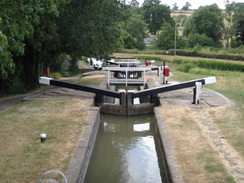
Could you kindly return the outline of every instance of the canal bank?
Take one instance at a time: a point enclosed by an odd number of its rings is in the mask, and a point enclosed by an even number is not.
[[[69,183],[75,183],[77,182],[82,183],[84,180],[89,163],[92,153],[96,139],[99,127],[100,121],[100,112],[98,107],[87,107],[80,110],[88,112],[87,121],[86,120],[86,125],[82,131],[79,142],[78,142],[73,154],[68,171],[67,172],[67,177],[69,181]]]
[[[84,181],[88,167],[95,143],[95,141],[100,123],[100,112],[98,108],[92,107],[91,109],[87,108],[89,111],[89,116],[87,121],[87,125],[82,132],[80,140],[77,145],[76,149],[74,151],[73,157],[67,173],[67,176],[70,183],[80,183]],[[181,170],[178,165],[174,158],[173,148],[169,133],[166,127],[163,122],[163,118],[159,110],[159,108],[155,108],[155,129],[157,133],[157,139],[160,144],[159,145],[160,156],[163,156],[159,159],[163,159],[164,169],[169,172],[164,172],[164,179],[168,179],[164,182],[169,182],[179,183],[183,182]]]
[[[172,135],[174,131],[180,130],[179,127],[176,129],[172,128],[169,124],[170,123],[167,115],[164,116],[165,111],[172,111],[172,115],[174,115],[174,110],[175,106],[189,107],[192,109],[201,109],[217,107],[226,106],[230,105],[230,102],[224,97],[210,90],[204,89],[203,90],[200,102],[200,105],[192,105],[192,88],[189,89],[179,90],[178,91],[161,94],[159,95],[161,104],[160,106],[155,108],[154,112],[156,120],[157,127],[160,139],[162,143],[163,149],[162,149],[169,168],[172,181],[177,183],[184,182],[190,182],[188,177],[187,171],[182,163],[183,162],[179,162],[179,153],[184,154],[189,152],[189,149],[184,152],[180,152],[179,148],[177,148],[179,142],[176,143],[174,135]],[[195,160],[190,157],[187,157],[188,159],[184,161],[189,162],[191,159],[193,163]],[[185,134],[191,138],[195,138],[189,134],[189,136],[187,131]],[[198,179],[201,180],[203,175],[200,176],[196,174]],[[198,138],[200,145],[203,139]],[[188,111],[184,111],[184,115],[187,116]],[[194,143],[199,143],[193,139]],[[167,124],[164,122],[166,117]],[[198,166],[203,166],[202,164]],[[199,167],[194,167],[197,169]],[[176,138],[180,138],[180,136]]]

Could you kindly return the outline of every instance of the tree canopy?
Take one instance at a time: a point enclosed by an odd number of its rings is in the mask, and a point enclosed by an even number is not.
[[[117,24],[126,16],[122,13],[125,6],[118,1],[110,0],[41,0],[24,0],[20,1],[0,1],[0,57],[1,61],[0,68],[1,91],[10,91],[11,83],[17,83],[22,88],[29,89],[38,85],[38,78],[44,71],[46,66],[56,66],[50,69],[57,70],[61,69],[54,64],[62,64],[56,61],[61,53],[69,54],[73,58],[77,58],[81,56],[87,56],[104,57],[115,51],[117,48],[118,39],[120,35],[120,31]]]
[[[191,34],[204,34],[209,37],[213,39],[216,42],[221,40],[222,36],[222,31],[224,27],[223,18],[222,12],[221,11],[216,4],[212,4],[214,5],[207,6],[203,6],[196,10],[184,25],[184,34],[187,36]]]
[[[226,6],[226,20],[228,21],[228,25],[225,29],[225,31],[227,42],[230,37],[232,40],[232,46],[236,46],[243,45],[244,43],[244,3],[236,3],[232,2],[234,3],[228,4]]]
[[[183,6],[181,10],[188,11],[190,6],[192,5],[188,2],[186,2],[184,6]]]
[[[163,5],[160,4],[160,0],[145,0],[142,7],[144,11],[143,15],[144,17],[145,22],[147,23],[148,32],[154,35],[158,32],[163,24],[163,23],[167,22],[172,24],[173,26],[174,22],[171,16],[170,15],[170,7]]]
[[[200,44],[203,46],[216,46],[224,38],[228,43],[230,39],[232,44],[226,43],[235,47],[243,44],[244,40],[244,21],[244,3],[235,3],[227,4],[225,14],[220,10],[216,4],[201,7],[197,10],[189,17],[181,15],[174,17],[175,22],[171,16],[170,7],[162,4],[160,0],[145,0],[140,8],[137,0],[128,1],[124,0],[44,0],[23,0],[19,1],[13,0],[6,1],[0,1],[0,94],[5,92],[9,94],[23,92],[38,86],[38,77],[45,72],[45,67],[50,67],[52,71],[63,71],[63,65],[71,68],[81,56],[105,58],[122,48],[137,49],[145,49],[144,37],[148,34],[158,35],[157,47],[161,49],[172,49],[173,45],[175,25],[184,26],[184,35],[183,39],[177,39],[177,46],[185,46],[188,41],[188,46],[192,47],[196,44]],[[63,64],[68,55],[71,64]],[[223,26],[224,15],[228,26]],[[188,10],[190,5],[187,1],[185,6]],[[176,2],[173,9],[178,9]]]
[[[166,50],[171,49],[175,48],[174,47],[174,41],[175,31],[175,27],[171,27],[173,26],[171,24],[166,22],[166,23],[163,24],[161,28],[161,31],[156,42],[156,44],[157,48]]]

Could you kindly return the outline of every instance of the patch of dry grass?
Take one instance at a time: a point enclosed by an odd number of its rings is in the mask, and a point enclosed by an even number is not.
[[[102,82],[107,81],[107,75],[90,75],[92,76],[88,76],[80,77],[77,82],[81,84],[88,85],[98,85]]]
[[[38,182],[42,174],[46,171],[52,169],[57,169],[64,172],[67,170],[71,156],[80,134],[83,128],[87,113],[79,110],[82,105],[86,105],[88,101],[83,101],[76,99],[71,100],[61,99],[50,99],[46,100],[36,100],[24,102],[14,106],[0,113],[0,131],[1,135],[0,142],[0,182],[5,183],[9,182],[14,183],[19,183]],[[42,133],[47,133],[47,138],[44,143],[40,143],[39,134]]]
[[[184,181],[189,183],[196,182],[200,183],[211,182],[230,182],[234,179],[228,175],[227,171],[219,158],[218,154],[215,152],[209,144],[207,138],[202,131],[197,122],[189,107],[179,106],[172,106],[168,104],[164,103],[164,109],[161,110],[164,118],[164,122],[167,126],[170,132],[170,137],[173,142],[177,161],[182,169]],[[231,181],[228,180],[231,179]]]

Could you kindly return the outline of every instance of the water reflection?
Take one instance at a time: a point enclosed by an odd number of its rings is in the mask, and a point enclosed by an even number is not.
[[[145,131],[149,131],[150,129],[150,123],[145,123],[143,124],[134,124],[133,126],[133,130],[136,131],[143,131],[141,132]]]
[[[101,124],[96,143],[85,181],[85,183],[154,183],[158,183],[162,182],[160,174],[160,167],[156,150],[154,138],[155,133],[154,131],[152,115],[145,115],[133,117],[127,117],[107,115],[101,115]]]

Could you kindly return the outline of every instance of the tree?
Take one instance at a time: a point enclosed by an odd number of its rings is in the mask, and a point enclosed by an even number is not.
[[[128,17],[127,19],[120,23],[121,28],[127,32],[132,36],[134,40],[134,44],[133,48],[136,48],[141,50],[145,48],[145,44],[143,39],[145,35],[146,28],[146,24],[142,17],[138,11],[138,8],[131,7],[129,11],[127,11],[129,16]]]
[[[183,27],[184,23],[187,21],[188,17],[185,15],[181,15],[183,14],[177,16],[173,16],[173,18],[175,22],[178,26]]]
[[[69,54],[75,62],[79,56],[86,56],[105,57],[117,49],[118,45],[118,39],[120,35],[120,31],[118,24],[125,16],[123,12],[126,6],[117,1],[111,0],[45,0],[41,1],[33,0],[24,0],[20,1],[0,1],[0,57],[1,61],[0,66],[0,74],[1,86],[0,90],[10,91],[9,87],[13,87],[15,82],[19,82],[22,87],[29,89],[36,87],[38,84],[38,77],[43,73],[46,66],[52,66],[52,71],[59,71],[61,63],[56,61],[59,56],[64,53]],[[15,75],[10,76],[16,67]],[[3,78],[8,79],[3,81]]]
[[[31,15],[32,11],[31,6],[23,2],[17,1],[0,1],[0,57],[1,61],[0,70],[0,76],[1,80],[7,79],[10,75],[14,73],[15,69],[15,65],[13,61],[13,56],[20,56],[24,54],[24,46],[25,46],[23,42],[25,38],[33,34],[33,28],[31,24],[31,19],[33,18]]]
[[[163,24],[161,28],[161,31],[156,42],[156,47],[160,49],[168,50],[169,49],[173,49],[174,47],[174,41],[175,31],[175,27],[173,27],[169,22],[168,24],[167,22]]]
[[[179,9],[179,6],[178,8],[177,3],[175,3],[171,6],[173,6],[172,9],[173,10],[175,11]]]
[[[110,54],[116,50],[117,45],[117,41],[120,35],[120,30],[117,24],[124,18],[122,14],[123,8],[127,5],[122,5],[116,1],[110,0],[88,0],[90,1],[82,0],[74,0],[66,9],[62,17],[62,21],[60,24],[60,32],[61,44],[64,45],[63,50],[72,56],[81,56],[106,57]]]
[[[160,5],[160,0],[145,0],[143,4],[142,8],[144,11],[143,16],[144,14],[144,19],[148,26],[148,30],[151,34],[155,35],[160,29],[163,24],[163,23],[168,22],[172,24],[173,26],[174,22],[170,15],[170,9],[169,7],[164,5]]]
[[[129,33],[124,30],[123,29],[120,37],[119,40],[121,44],[122,48],[131,49],[133,49],[135,45],[135,42],[133,36]]]
[[[215,43],[212,38],[209,37],[204,34],[190,34],[188,37],[188,46],[193,48],[194,46],[198,44],[198,45],[205,46],[214,47],[216,46]]]
[[[1,60],[0,67],[0,76],[1,80],[7,79],[9,74],[13,74],[15,69],[15,65],[11,57],[11,53],[9,52],[7,48],[8,46],[7,38],[0,30],[0,62]]]
[[[226,12],[225,17],[228,23],[228,24],[225,28],[225,38],[227,41],[227,47],[228,45],[228,40],[231,39],[232,45],[233,46],[235,47],[240,45],[242,44],[243,46],[244,42],[244,3],[236,3],[234,2],[230,4],[226,4]]]
[[[222,31],[224,27],[223,20],[223,16],[221,11],[216,4],[212,4],[214,5],[207,6],[203,6],[196,10],[184,25],[184,35],[189,36],[187,35],[194,34],[204,34],[209,37],[213,39],[215,43],[216,42],[220,41],[222,37]]]
[[[136,0],[132,0],[130,4],[132,7],[137,7],[138,9],[139,5],[139,2]]]
[[[188,2],[186,2],[186,3],[182,8],[181,10],[188,11],[190,6],[192,5]]]

